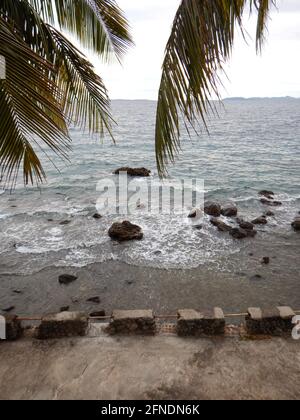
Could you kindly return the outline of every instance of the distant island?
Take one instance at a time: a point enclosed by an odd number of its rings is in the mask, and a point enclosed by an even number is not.
[[[288,99],[295,100],[300,99],[300,98],[289,96],[284,96],[282,97],[248,97],[250,98],[242,97],[232,97],[224,98],[223,101],[229,101],[254,100],[277,100]]]

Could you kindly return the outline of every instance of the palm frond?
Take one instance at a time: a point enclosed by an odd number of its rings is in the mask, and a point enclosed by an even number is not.
[[[64,93],[63,99],[61,103],[64,114],[69,121],[76,125],[80,125],[82,129],[88,128],[90,132],[99,133],[103,136],[105,128],[112,136],[111,127],[113,120],[110,111],[110,104],[107,92],[102,80],[94,71],[93,67],[73,44],[58,31],[51,27],[50,30],[53,39],[56,45],[56,65],[58,70],[57,81],[60,91]]]
[[[171,33],[166,48],[158,97],[155,140],[156,156],[158,171],[161,176],[165,176],[168,162],[173,162],[180,149],[180,122],[183,121],[187,127],[191,125],[194,129],[196,124],[200,119],[206,127],[207,114],[211,111],[215,111],[215,107],[211,99],[215,98],[220,99],[219,88],[221,84],[221,76],[224,71],[224,65],[230,58],[237,26],[243,32],[242,16],[247,4],[258,11],[257,43],[259,47],[263,40],[263,35],[272,0],[182,0],[175,17]]]
[[[129,33],[129,25],[123,13],[114,0],[28,0],[31,4],[42,16],[44,20],[52,25],[56,24],[56,18],[60,29],[67,31],[75,36],[83,47],[92,50],[100,55],[107,61],[113,54],[120,60],[128,47],[132,45],[132,39]]]
[[[5,181],[15,182],[21,164],[23,167],[23,174],[25,185],[35,179],[39,182],[43,181],[45,174],[35,149],[46,147],[52,150],[61,157],[66,158],[69,147],[68,133],[64,118],[59,101],[60,93],[57,87],[47,76],[50,72],[54,71],[52,65],[35,53],[22,39],[17,36],[4,19],[0,17],[0,54],[6,58],[6,80],[0,80],[0,113],[1,117],[0,132],[0,169]]]

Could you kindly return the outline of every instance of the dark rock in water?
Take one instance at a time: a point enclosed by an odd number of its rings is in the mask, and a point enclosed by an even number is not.
[[[262,264],[266,264],[266,265],[270,263],[270,258],[268,257],[263,257],[262,262]]]
[[[192,211],[188,214],[188,218],[196,218],[197,214],[197,210],[190,210]]]
[[[254,256],[254,254],[253,253],[249,253],[249,256]]]
[[[265,216],[270,217],[275,216],[275,213],[270,210],[268,212],[267,210],[264,214]]]
[[[101,219],[102,217],[99,213],[95,213],[92,217],[95,219]]]
[[[99,310],[101,311],[96,311],[89,314],[90,317],[104,317],[106,316],[106,312],[103,310]]]
[[[53,222],[55,220],[51,219],[47,219],[48,222]]]
[[[258,194],[272,200],[274,199],[273,196],[275,195],[274,192],[266,190],[263,190],[258,193]]]
[[[274,207],[283,205],[282,204],[282,202],[278,201],[271,201],[265,198],[261,198],[260,202],[265,205],[268,205]]]
[[[241,228],[245,230],[253,230],[254,228],[254,224],[246,221],[240,221],[239,225],[240,227]]]
[[[14,292],[12,293],[18,294],[22,294],[22,291],[18,289],[16,289],[12,291]]]
[[[206,201],[204,205],[204,212],[209,215],[211,216],[218,217],[221,215],[221,206],[217,203],[209,201]]]
[[[246,230],[248,238],[249,237],[255,237],[257,235],[257,231],[254,229],[250,230]]]
[[[65,274],[59,276],[59,283],[62,284],[67,285],[77,280],[77,277],[73,275]]]
[[[67,225],[71,223],[71,221],[70,220],[66,220],[61,222],[60,221],[59,225]]]
[[[246,230],[239,228],[232,228],[229,233],[235,239],[243,239],[249,236]]]
[[[127,175],[134,177],[149,177],[151,173],[151,171],[143,167],[139,168],[122,167],[114,171],[113,173],[117,175],[118,174],[121,172],[127,172]]]
[[[121,223],[114,223],[111,227],[108,232],[109,236],[114,240],[122,241],[133,240],[141,240],[143,237],[143,233],[141,227],[135,225],[128,221],[124,221]]]
[[[15,306],[12,306],[2,309],[2,311],[7,313],[13,311],[15,308]]]
[[[262,217],[259,217],[253,220],[252,223],[252,224],[257,225],[259,224],[264,225],[268,223],[268,222],[265,216],[260,216]]]
[[[64,306],[60,308],[60,312],[65,312],[69,311],[70,307],[68,306]]]
[[[300,231],[300,217],[298,217],[291,223],[293,224],[291,224],[294,230],[296,231]]]
[[[158,250],[154,251],[153,254],[157,256],[162,254],[162,251]]]
[[[260,274],[257,274],[253,276],[252,275],[251,280],[259,280],[263,278]]]
[[[101,301],[99,296],[94,296],[96,297],[92,297],[88,299],[87,298],[87,302],[91,302],[94,303],[99,304]]]
[[[222,221],[216,218],[211,218],[210,221],[213,225],[217,227],[219,231],[226,232],[228,232],[232,230],[232,226],[228,225]]]
[[[235,204],[231,203],[224,204],[221,210],[221,214],[225,216],[226,217],[233,217],[237,215],[238,211],[238,210]]]
[[[198,225],[194,225],[194,227],[193,225],[194,229],[200,230],[204,227],[200,224]]]

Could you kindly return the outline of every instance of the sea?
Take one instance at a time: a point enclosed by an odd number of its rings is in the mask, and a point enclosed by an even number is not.
[[[157,172],[155,157],[155,123],[156,101],[136,101],[120,100],[112,101],[112,113],[117,124],[113,128],[115,143],[107,136],[101,139],[77,128],[71,128],[72,147],[68,161],[63,161],[49,153],[52,162],[43,156],[44,165],[47,175],[47,182],[39,186],[24,186],[20,180],[13,191],[1,189],[0,194],[0,274],[26,275],[38,272],[47,267],[84,267],[94,263],[117,260],[131,265],[169,269],[190,269],[203,266],[219,271],[237,270],[242,262],[236,256],[252,242],[263,241],[285,252],[299,254],[299,235],[291,227],[291,223],[300,211],[300,99],[288,98],[247,99],[238,98],[225,100],[219,108],[218,116],[210,116],[208,123],[208,132],[201,126],[189,136],[182,127],[181,150],[174,164],[168,164],[168,179],[160,179]],[[257,238],[241,240],[235,240],[227,233],[221,233],[210,223],[209,217],[204,215],[201,221],[201,229],[196,228],[188,217],[189,207],[180,214],[169,214],[151,213],[141,204],[130,215],[106,214],[100,219],[94,219],[99,197],[98,183],[106,179],[117,183],[117,176],[113,174],[114,170],[124,166],[148,168],[152,172],[147,182],[157,187],[166,185],[171,180],[198,179],[203,181],[203,192],[205,200],[236,203],[241,218],[250,221],[264,213],[268,208],[260,203],[259,191],[265,189],[274,191],[276,200],[282,201],[282,205],[273,209],[275,216],[268,218],[268,225],[259,226]],[[112,241],[107,234],[112,222],[128,220],[142,227],[144,234],[144,240],[120,244]],[[235,263],[234,268],[230,260],[233,255]]]

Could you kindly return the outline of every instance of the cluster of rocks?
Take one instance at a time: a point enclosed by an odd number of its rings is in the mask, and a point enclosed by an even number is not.
[[[260,200],[261,203],[265,205],[268,205],[273,207],[277,207],[282,205],[282,202],[274,200],[274,192],[266,190],[263,190],[259,192],[259,196],[263,196],[262,197]]]
[[[130,311],[118,310],[114,310],[112,316],[112,321],[109,326],[107,330],[110,334],[130,334],[153,335],[156,333],[156,324],[154,316],[152,310],[134,310]]]

